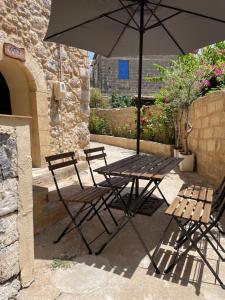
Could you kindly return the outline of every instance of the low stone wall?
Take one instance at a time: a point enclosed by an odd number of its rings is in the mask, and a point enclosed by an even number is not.
[[[136,140],[132,139],[117,137],[105,135],[99,135],[91,134],[91,141],[96,142],[103,143],[128,149],[135,150],[136,150]],[[167,156],[172,156],[174,147],[173,145],[168,145],[150,141],[141,140],[140,143],[140,150],[141,152],[153,154]]]
[[[212,93],[200,98],[193,103],[189,111],[189,115],[193,128],[188,138],[189,149],[196,154],[196,164],[198,173],[213,183],[218,184],[222,177],[225,176],[225,91],[220,91],[218,92]],[[183,138],[183,131],[182,136]]]
[[[117,127],[123,127],[124,125],[128,125],[130,129],[135,130],[136,130],[136,108],[134,107],[129,107],[127,108],[104,109],[98,109],[100,108],[90,110],[100,117],[104,117],[106,119],[109,126],[114,128]],[[154,114],[154,112],[158,111],[158,108],[156,106],[152,105],[153,106],[148,106],[148,110]]]
[[[33,281],[33,263],[34,259],[33,238],[33,220],[32,209],[33,205],[31,188],[32,184],[31,163],[29,118],[20,118],[0,116],[0,299],[4,300],[14,298],[21,286],[26,287]]]

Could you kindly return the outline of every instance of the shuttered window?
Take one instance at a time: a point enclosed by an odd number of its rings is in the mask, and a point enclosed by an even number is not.
[[[129,79],[129,61],[127,60],[119,60],[118,63],[118,78],[122,80],[126,80]]]

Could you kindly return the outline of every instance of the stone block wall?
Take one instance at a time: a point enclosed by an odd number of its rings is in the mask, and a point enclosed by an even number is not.
[[[32,185],[31,172],[31,164],[30,145],[29,141],[30,137],[29,124],[30,121],[23,118],[17,120],[1,116],[0,119],[0,300],[7,300],[15,297],[21,286],[26,287],[33,281],[33,260],[34,256],[33,249],[33,223],[32,206],[33,208],[31,189]]]
[[[93,68],[93,85],[100,88],[103,94],[110,95],[114,92],[118,94],[125,95],[137,95],[138,91],[138,74],[139,62],[138,57],[125,57],[121,58],[117,57],[113,58],[106,58],[98,55]],[[143,59],[143,70],[142,93],[144,95],[148,95],[152,93],[158,92],[162,86],[162,83],[154,83],[148,82],[143,79],[147,76],[154,76],[158,75],[158,72],[154,66],[154,64],[159,64],[165,66],[169,64],[170,60],[174,58],[174,56],[152,55],[146,55]],[[118,78],[118,63],[119,59],[128,60],[129,62],[129,80],[122,80]]]
[[[188,138],[189,149],[196,154],[196,164],[198,173],[213,183],[218,184],[222,177],[225,176],[225,91],[219,91],[214,93],[209,94],[194,101],[189,111],[189,115],[193,128],[193,129]],[[183,131],[182,136],[183,138]]]
[[[19,106],[20,112],[14,111],[14,115],[32,116],[36,125],[31,129],[34,130],[36,126],[40,136],[34,136],[35,148],[41,147],[41,163],[35,163],[39,167],[45,163],[44,157],[51,154],[73,150],[79,150],[84,148],[89,142],[88,120],[89,114],[89,80],[88,69],[89,65],[88,52],[80,49],[43,41],[46,33],[49,20],[51,0],[26,0],[20,1],[4,0],[0,0],[0,70],[5,78],[5,73],[9,72],[9,65],[16,65],[20,71],[24,72],[24,80],[28,80],[29,94],[29,99],[25,105],[22,101],[17,93],[15,103],[22,102],[23,104]],[[26,58],[26,62],[21,62],[4,56],[2,47],[3,43],[10,43],[19,47],[25,48]],[[63,81],[66,85],[66,98],[61,102],[55,100],[53,93],[53,81]],[[6,74],[9,78],[12,73],[16,73],[16,69],[12,69],[10,74]],[[9,86],[11,94],[14,84]],[[40,145],[38,145],[38,138],[40,138]],[[26,110],[22,111],[26,105]],[[21,78],[20,74],[16,77]]]

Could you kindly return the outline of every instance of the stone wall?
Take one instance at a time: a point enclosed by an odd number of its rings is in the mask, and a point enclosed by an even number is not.
[[[26,287],[33,281],[33,262],[34,258],[33,241],[33,221],[32,206],[33,208],[31,182],[32,182],[31,173],[30,137],[29,120],[22,118],[16,118],[0,117],[0,209],[0,300],[7,300],[15,297],[21,286]]]
[[[102,56],[98,56],[95,62],[93,69],[93,85],[100,88],[103,94],[110,95],[114,92],[123,95],[137,95],[138,87],[138,72],[139,64],[138,57],[129,57],[117,58],[119,57],[111,58],[106,58]],[[154,64],[159,64],[165,66],[169,65],[170,60],[175,56],[152,55],[148,55],[143,57],[143,70],[142,93],[144,95],[148,95],[152,93],[158,92],[161,87],[162,87],[162,83],[154,83],[148,82],[143,79],[147,76],[155,76],[159,73],[154,66]],[[118,77],[118,59],[124,59],[129,61],[129,80],[120,80]]]
[[[225,176],[225,91],[220,91],[218,92],[212,93],[200,98],[193,103],[189,111],[189,115],[193,128],[193,129],[188,138],[189,147],[196,155],[196,164],[198,173],[209,180],[214,184],[218,184],[222,177]]]
[[[0,43],[8,42],[20,47],[25,48],[26,54],[26,63],[3,57],[6,62],[15,63],[21,69],[24,65],[33,74],[33,78],[29,78],[29,84],[36,83],[37,80],[41,80],[47,88],[46,92],[43,88],[38,94],[44,102],[38,110],[34,108],[32,112],[24,112],[24,115],[29,115],[38,120],[39,134],[41,130],[40,144],[43,150],[41,164],[43,164],[45,155],[58,152],[70,150],[79,150],[86,146],[89,142],[88,122],[89,110],[89,86],[88,69],[89,61],[87,51],[52,43],[43,42],[44,37],[46,32],[49,19],[51,0],[39,0],[35,1],[31,0],[18,1],[10,0],[0,0]],[[64,81],[66,84],[66,99],[61,102],[55,101],[52,91],[53,81]],[[30,93],[29,103],[33,105],[35,101]],[[37,64],[29,63],[31,56]],[[4,73],[1,69],[1,52],[0,55],[0,72]],[[34,93],[34,87],[29,90]],[[15,111],[13,114],[18,115]]]
[[[115,128],[116,127],[121,127],[125,125],[128,125],[130,129],[135,130],[136,130],[136,120],[137,112],[135,107],[129,107],[127,108],[104,109],[98,109],[100,108],[94,109],[96,108],[91,109],[92,112],[101,117],[104,117],[107,121],[108,125]],[[154,112],[158,111],[158,108],[154,105],[150,106],[148,106],[148,110],[154,114]]]

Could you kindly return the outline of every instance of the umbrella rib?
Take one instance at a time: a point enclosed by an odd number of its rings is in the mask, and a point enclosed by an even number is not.
[[[161,21],[158,17],[146,3],[147,8],[151,11],[153,15],[157,20],[159,24],[160,24],[169,36],[179,49],[183,55],[184,53],[185,55],[185,52],[182,48],[178,43],[176,40],[166,27]]]
[[[121,0],[119,0],[120,3],[124,8],[132,19],[136,25],[139,30],[140,28],[140,27],[138,23],[136,21],[133,16],[135,15],[132,15],[128,8],[128,6],[127,8]],[[138,4],[138,0],[137,3],[135,4]]]
[[[66,29],[60,31],[49,36],[45,37],[45,40],[48,40],[54,37],[67,32],[75,29],[84,25],[88,24],[104,17],[107,17],[109,15],[120,11],[133,6],[137,4],[138,3],[134,3],[126,6],[121,7],[117,9],[100,15],[89,20],[83,22],[77,25],[75,25]]]
[[[181,12],[184,13],[190,14],[204,18],[205,18],[215,21],[223,23],[225,23],[225,20],[217,18],[203,14],[188,10],[176,7],[171,6],[164,4],[157,4],[153,2],[148,0],[148,3],[154,5],[158,5],[158,6],[170,9],[176,10]]]
[[[178,15],[182,13],[183,12],[177,12],[163,19],[161,19],[161,23],[162,23]],[[159,26],[161,25],[160,22],[155,22],[157,23],[153,24],[150,26],[146,28],[145,27],[145,31],[147,31],[154,28]]]
[[[125,26],[137,31],[138,31],[138,28],[136,28],[130,25],[128,25],[125,23],[117,19],[107,15],[106,17],[105,15],[105,17],[110,19]]]
[[[149,16],[149,17],[144,26],[145,27],[148,25],[153,15],[153,13]],[[159,6],[157,5],[154,9],[154,11],[153,9],[154,14]],[[160,0],[158,4],[160,4],[162,0]]]
[[[133,17],[135,14],[139,6],[138,4],[133,14],[127,23],[122,30],[117,39],[115,43],[107,56],[109,57],[115,48],[116,46],[119,42],[127,27],[127,26],[133,18]]]

